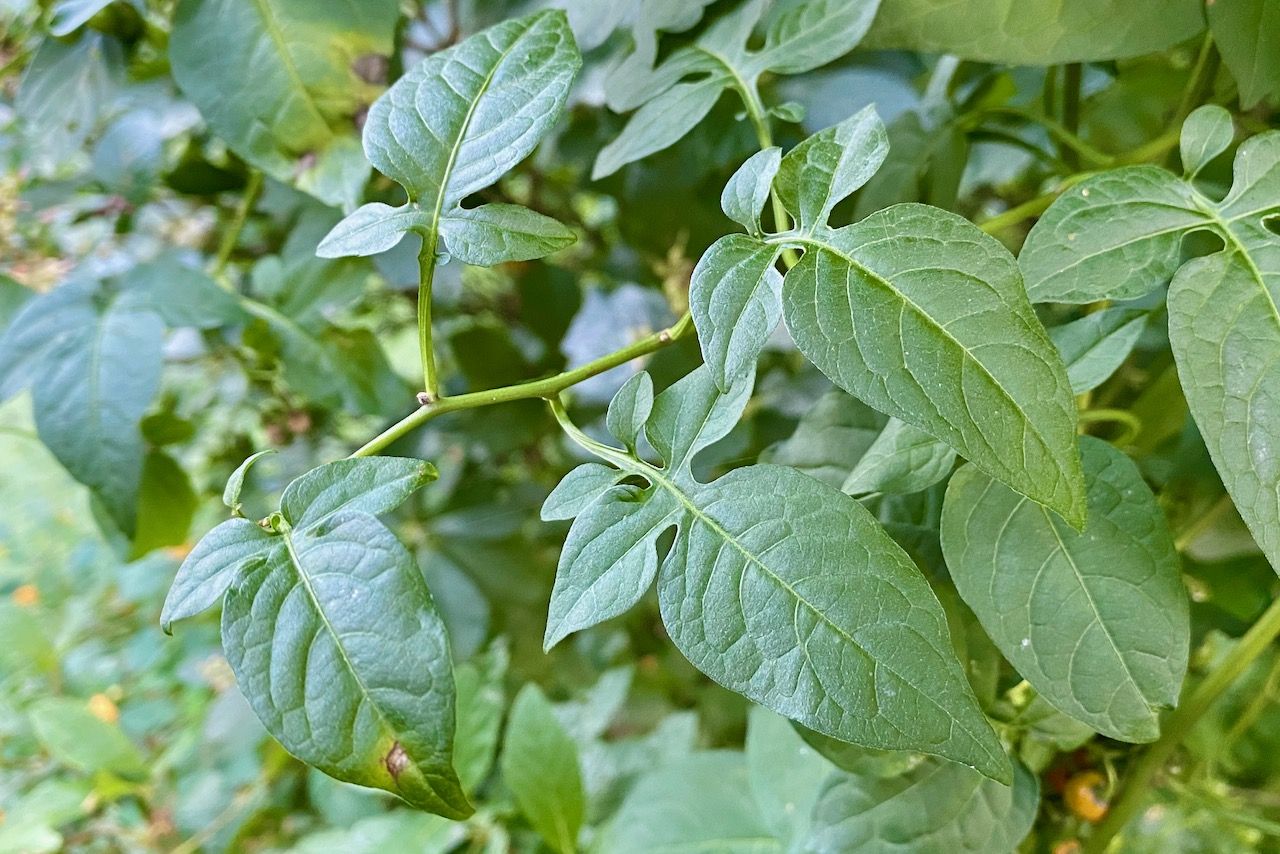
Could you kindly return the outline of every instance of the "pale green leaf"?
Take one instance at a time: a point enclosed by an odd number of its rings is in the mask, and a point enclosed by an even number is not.
[[[1226,109],[1216,105],[1206,105],[1196,109],[1187,118],[1182,129],[1180,139],[1180,157],[1186,177],[1193,178],[1209,163],[1228,149],[1234,138],[1234,127],[1231,115]],[[1280,26],[1280,13],[1276,23]]]
[[[233,516],[242,516],[242,505],[240,501],[240,496],[243,490],[245,481],[251,467],[259,460],[265,456],[277,453],[273,448],[254,453],[244,460],[233,472],[229,478],[223,492],[223,502],[231,511]]]
[[[829,777],[836,771],[835,767],[816,750],[802,739],[790,722],[758,706],[749,711],[745,751],[750,786],[761,817],[772,833],[791,847],[805,839],[814,806]]]
[[[1097,61],[1157,52],[1184,42],[1204,29],[1203,4],[1198,0],[1099,0],[1085,4],[1067,4],[1051,0],[894,0],[886,2],[866,38],[866,46],[877,48],[903,48],[916,51],[953,54],[965,59],[1013,65],[1051,65],[1072,62]]]
[[[541,517],[545,522],[571,519],[581,513],[593,502],[597,500],[609,489],[625,477],[625,473],[611,467],[596,463],[584,463],[569,472],[548,496],[541,508]]]
[[[1128,357],[1147,325],[1149,314],[1142,310],[1119,307],[1111,307],[1087,315],[1077,320],[1048,330],[1050,337],[1063,359],[1074,394],[1079,395],[1092,390],[1108,379]]]
[[[100,498],[115,525],[131,538],[136,524],[136,506],[145,449],[139,423],[150,404],[160,382],[164,324],[138,291],[77,276],[49,292],[26,302],[0,336],[0,401],[25,388],[30,388],[39,437],[71,474]]]
[[[651,495],[629,486],[620,486],[606,492],[578,514],[561,552],[551,599],[543,648],[548,651],[567,635],[620,615],[634,606],[652,585],[658,569],[657,538],[675,523],[679,509],[678,503],[665,493]]]
[[[950,445],[971,462],[1078,525],[1085,519],[1083,485],[1075,442],[1075,405],[1063,364],[1026,297],[1015,261],[999,243],[956,215],[922,205],[904,204],[885,209],[854,225],[834,230],[824,226],[794,242],[806,252],[784,279],[784,318],[800,350],[838,385],[883,412],[922,429]],[[811,204],[809,210],[825,210],[826,200]]]
[[[697,81],[676,83],[643,104],[632,116],[619,135],[602,149],[592,169],[592,180],[598,180],[607,177],[626,165],[671,146],[682,138],[707,116],[725,90],[727,84],[721,76],[712,76]]]
[[[530,682],[520,691],[512,707],[501,760],[503,778],[523,812],[548,845],[561,854],[571,854],[576,850],[577,838],[583,822],[585,807],[577,747],[558,722],[550,703],[538,687]]]
[[[845,483],[850,473],[881,433],[886,423],[886,417],[845,392],[836,390],[823,395],[802,417],[791,437],[761,455],[761,461],[790,466],[838,489]]]
[[[243,693],[269,732],[299,759],[341,780],[390,791],[419,808],[451,818],[463,818],[473,812],[451,764],[455,719],[455,695],[448,638],[415,561],[390,531],[374,517],[356,508],[323,515],[315,524],[282,532],[273,542],[264,560],[227,591],[222,618],[222,637],[227,656]]]
[[[1093,176],[1063,193],[1032,228],[1018,258],[1032,302],[1086,303],[1107,299],[1136,298],[1167,282],[1178,267],[1177,251],[1185,232],[1206,222],[1196,207],[1194,190],[1170,173],[1155,166],[1130,166]]]
[[[174,79],[212,128],[241,157],[279,181],[291,183],[332,205],[354,209],[368,177],[368,165],[355,145],[356,115],[373,101],[381,87],[365,82],[357,72],[357,59],[370,54],[391,55],[400,8],[396,0],[368,0],[327,3],[320,7],[303,0],[181,0],[175,11],[168,47]]]
[[[809,2],[778,2],[773,4],[765,18],[765,41],[756,63],[775,74],[798,74],[823,66],[849,52],[870,28],[880,6],[880,0],[809,0]]]
[[[1009,779],[1009,762],[976,703],[952,652],[944,613],[918,569],[857,501],[793,469],[765,464],[737,469],[707,485],[693,479],[693,455],[728,433],[741,414],[752,390],[750,375],[722,394],[704,366],[670,387],[657,398],[645,433],[666,464],[662,468],[579,437],[585,447],[650,485],[633,496],[656,504],[660,522],[640,524],[627,538],[602,536],[594,517],[605,501],[590,505],[569,534],[601,542],[602,557],[585,577],[605,575],[621,550],[674,524],[680,529],[658,575],[658,594],[664,622],[674,642],[695,666],[720,683],[780,713],[833,737],[878,747],[922,750],[965,762],[996,778]],[[627,570],[638,586],[648,565],[635,560]]]
[[[481,266],[491,266],[502,263],[542,258],[575,243],[576,237],[572,230],[558,221],[519,205],[493,203],[470,209],[458,208],[441,217],[440,233],[451,255],[464,263]]]
[[[93,772],[108,771],[128,778],[143,779],[148,775],[147,766],[139,750],[117,725],[101,720],[90,711],[85,701],[70,698],[46,697],[33,704],[30,709],[32,729],[43,747],[58,761],[83,771]]]
[[[491,184],[526,157],[559,117],[581,60],[563,11],[547,10],[497,24],[423,60],[396,82],[369,110],[363,133],[364,149],[375,168],[405,187],[409,202],[399,209],[369,204],[338,226],[322,246],[329,257],[347,253],[366,254],[390,248],[408,230],[422,232],[429,247],[442,235],[445,249],[469,262],[487,264],[548,254],[573,240],[567,228],[533,212],[507,204],[463,210],[462,200]]]
[[[888,136],[874,106],[868,106],[844,121],[807,138],[784,156],[774,182],[774,187],[785,208],[797,219],[802,232],[812,234],[820,227],[824,227],[833,207],[866,183],[885,160],[888,152]]]
[[[780,249],[745,235],[734,234],[720,238],[704,254],[695,267],[690,280],[689,301],[705,360],[718,385],[725,389],[754,369],[755,362],[782,317],[781,290],[783,277],[774,266]]]
[[[726,184],[721,196],[721,208],[728,217],[741,225],[753,236],[761,236],[760,218],[770,194],[772,183],[781,163],[781,149],[775,146],[758,152],[744,162]]]
[[[69,35],[88,21],[110,4],[113,0],[62,0],[53,8],[49,26],[50,35],[61,37]]]
[[[981,852],[985,854],[1011,854],[1031,830],[1040,804],[1039,780],[1018,762],[1011,786],[1001,785],[966,768],[932,760],[902,775],[884,778],[848,775],[833,780],[816,805],[813,821],[814,831],[805,850],[808,854],[870,854],[894,850],[922,854],[956,854],[960,852]]]
[[[505,707],[505,695],[503,681],[508,669],[509,655],[504,646],[497,645],[492,649],[456,667],[454,676],[457,694],[457,730],[455,738],[454,763],[464,790],[471,794],[477,789],[493,766],[501,731]]]
[[[70,43],[52,37],[42,40],[26,66],[14,103],[31,148],[28,163],[42,173],[51,173],[82,150],[83,145],[98,129],[121,86],[124,76],[124,53],[119,42],[111,36],[89,31]]]
[[[242,518],[234,518],[223,522],[206,534],[185,558],[166,597],[160,619],[161,629],[170,634],[172,623],[199,614],[221,600],[227,589],[252,568],[264,562],[273,541],[271,535],[252,521]]]
[[[654,399],[654,393],[652,380],[648,373],[642,371],[632,376],[619,390],[609,404],[606,416],[606,425],[609,432],[634,454],[639,436],[652,411]]]
[[[746,763],[741,753],[709,750],[648,773],[636,784],[608,826],[604,829],[599,850],[617,854],[696,854],[701,851],[722,854],[782,854],[785,850],[782,841],[771,832],[752,796]]]
[[[868,448],[841,486],[841,490],[847,494],[890,493],[906,494],[923,490],[942,480],[950,474],[956,459],[955,451],[923,430],[896,419],[891,419],[872,445]]]
[[[1247,111],[1265,99],[1280,97],[1280,6],[1272,0],[1215,0],[1205,4],[1205,12],[1222,59],[1237,81],[1240,95],[1240,106]]]
[[[285,519],[296,528],[318,525],[328,517],[341,511],[357,511],[379,516],[400,505],[414,492],[438,477],[435,468],[429,463],[415,459],[388,457],[366,457],[340,460],[314,469],[290,483],[281,497],[281,510]]]
[[[942,545],[955,585],[1002,653],[1049,704],[1109,737],[1136,742],[1154,741],[1159,732],[1159,709],[1176,703],[1187,664],[1189,640],[1188,606],[1173,543],[1162,511],[1135,465],[1123,454],[1099,439],[1081,438],[1090,510],[1084,533],[1078,533],[1045,511],[973,468],[964,468],[951,479],[943,510]]]

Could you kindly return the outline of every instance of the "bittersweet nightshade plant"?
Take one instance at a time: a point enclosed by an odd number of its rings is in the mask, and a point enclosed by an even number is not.
[[[1223,555],[1280,571],[1280,129],[1279,15],[1263,0],[1110,4],[1087,22],[1045,0],[996,14],[989,3],[864,0],[523,4],[522,13],[391,2],[180,0],[176,6],[68,1],[56,5],[18,97],[33,133],[74,138],[88,106],[45,107],[58,90],[105,93],[120,84],[122,39],[140,77],[158,56],[193,113],[135,118],[156,150],[182,137],[164,170],[104,132],[93,151],[95,183],[139,210],[160,191],[206,198],[236,192],[206,255],[134,244],[88,261],[37,295],[0,276],[0,401],[27,391],[38,438],[81,485],[104,535],[130,560],[173,546],[185,551],[159,615],[162,631],[220,606],[222,651],[250,710],[288,754],[331,778],[396,795],[425,850],[446,852],[465,838],[484,850],[902,852],[1104,850],[1144,806],[1158,775],[1225,694],[1274,688],[1280,620],[1272,576],[1214,562]],[[139,779],[146,765],[113,729],[93,762],[67,736],[84,710],[33,705],[39,741],[74,766]],[[1176,85],[1138,134],[1128,56],[1155,53]],[[376,815],[317,845],[357,846],[403,833]],[[1066,774],[1111,806],[1082,812],[1053,774]],[[584,296],[618,311],[607,329],[577,313]],[[611,729],[639,681],[651,706]],[[0,642],[35,630],[0,611]],[[1275,38],[1247,40],[1229,5]],[[1194,801],[1232,786],[1176,782]],[[583,698],[567,701],[586,673],[600,674]],[[897,110],[886,76],[914,100]],[[1013,75],[1006,63],[1062,64]]]

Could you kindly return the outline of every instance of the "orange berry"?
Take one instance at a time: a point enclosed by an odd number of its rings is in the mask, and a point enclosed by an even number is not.
[[[100,720],[112,724],[118,723],[119,717],[119,708],[106,694],[96,693],[88,700],[88,707],[91,713]]]
[[[1091,823],[1098,823],[1107,813],[1109,804],[1100,797],[1099,790],[1105,783],[1105,778],[1096,771],[1084,771],[1073,776],[1068,780],[1063,793],[1064,801],[1071,812],[1082,819]]]
[[[12,601],[19,606],[24,607],[31,607],[37,605],[40,600],[40,595],[37,587],[32,584],[24,584],[13,590],[11,597]]]

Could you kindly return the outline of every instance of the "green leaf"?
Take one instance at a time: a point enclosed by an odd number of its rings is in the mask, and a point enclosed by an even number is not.
[[[163,255],[153,261],[139,265],[126,274],[130,288],[138,291],[141,299],[172,328],[189,327],[200,329],[211,329],[243,321],[246,316],[234,291],[222,288],[204,272],[184,265],[174,255]]]
[[[571,519],[584,511],[589,505],[597,500],[611,487],[615,485],[625,477],[625,472],[597,463],[584,463],[569,472],[548,496],[541,507],[541,517],[545,522]]]
[[[90,31],[70,43],[54,38],[42,40],[26,68],[13,106],[23,119],[24,135],[31,145],[30,162],[40,173],[52,173],[79,152],[88,138],[94,134],[120,89],[124,76],[124,57],[120,43],[110,36]]]
[[[648,373],[641,371],[627,380],[615,395],[608,407],[606,418],[607,430],[634,454],[639,435],[651,413],[654,399],[653,383]]]
[[[585,806],[577,747],[559,723],[547,698],[535,684],[529,683],[520,691],[512,707],[501,761],[503,777],[523,812],[548,845],[561,854],[572,854],[576,849],[577,838],[583,822]]]
[[[899,204],[839,230],[812,224],[813,212],[830,209],[829,197],[807,202],[809,235],[795,241],[783,234],[776,240],[801,246],[806,253],[784,279],[784,318],[800,350],[838,385],[883,412],[919,428],[944,441],[976,465],[1079,525],[1085,516],[1083,483],[1075,443],[1075,406],[1063,364],[1026,298],[1015,261],[1002,246],[961,217],[921,205]]]
[[[307,509],[311,524],[279,533],[261,561],[227,590],[222,619],[222,637],[227,656],[243,693],[269,732],[299,759],[341,780],[391,791],[416,807],[451,818],[464,818],[473,811],[451,765],[455,720],[455,697],[448,637],[415,561],[390,531],[353,501],[351,507],[318,515]]]
[[[573,242],[572,231],[547,217],[513,205],[487,205],[468,210],[461,207],[462,200],[488,186],[526,157],[557,120],[582,61],[562,11],[548,10],[497,24],[425,59],[407,73],[370,107],[364,128],[364,149],[375,168],[405,187],[409,202],[398,209],[379,204],[366,205],[337,225],[317,250],[322,257],[373,254],[393,247],[408,230],[423,234],[426,247],[434,247],[441,236],[448,252],[469,263],[484,265],[540,257]]]
[[[359,58],[372,54],[389,56],[394,50],[394,34],[400,10],[396,0],[328,4],[321,10],[299,0],[180,0],[175,11],[169,43],[169,58],[175,81],[213,129],[240,156],[275,179],[293,185],[331,205],[355,208],[370,171],[355,139],[355,117],[373,100],[381,87],[363,80],[357,70]]]
[[[233,472],[229,478],[223,492],[223,503],[230,509],[233,516],[243,516],[240,497],[247,476],[251,467],[259,460],[265,456],[277,453],[274,449],[268,449],[256,452],[244,460]]]
[[[223,522],[202,537],[180,566],[164,603],[160,621],[162,631],[171,634],[172,623],[197,615],[220,601],[227,590],[249,570],[264,562],[274,539],[265,530],[247,519],[235,518]]]
[[[761,817],[773,835],[786,842],[791,849],[807,836],[812,810],[827,780],[835,770],[832,764],[801,738],[790,722],[760,707],[753,707],[749,712],[745,751],[750,786]]]
[[[598,499],[579,516],[568,536],[577,578],[607,578],[607,602],[617,603],[617,589],[636,597],[646,587],[652,540],[674,524],[679,532],[658,574],[658,598],[669,635],[689,660],[714,680],[804,725],[842,740],[879,747],[922,750],[965,762],[996,778],[1009,779],[1009,763],[976,703],[953,654],[943,612],[917,568],[857,501],[793,469],[765,464],[737,469],[707,485],[693,479],[693,456],[730,432],[751,394],[750,376],[721,394],[704,366],[658,395],[645,433],[665,462],[662,468],[576,435],[586,449],[650,484],[645,490],[628,489],[635,519],[626,520],[620,502]],[[590,542],[601,557],[592,559],[580,544]]]
[[[932,53],[950,53],[965,59],[1011,65],[1042,65],[1105,60],[1157,52],[1185,41],[1204,30],[1203,5],[1199,0],[1100,0],[1084,6],[1047,0],[1020,0],[1016,3],[994,4],[984,0],[894,0],[886,3],[866,39],[867,48],[899,48]]]
[[[833,207],[865,184],[883,163],[888,153],[887,133],[873,106],[868,106],[844,121],[807,138],[783,157],[773,185],[783,205],[797,220],[801,231],[808,236],[824,228]]]
[[[281,511],[288,522],[296,528],[319,525],[332,515],[344,511],[357,511],[373,515],[381,515],[399,506],[413,493],[438,477],[435,467],[422,460],[390,457],[372,457],[341,460],[318,467],[290,483],[281,496]]]
[[[904,494],[921,491],[939,482],[950,474],[956,459],[955,451],[923,430],[892,418],[872,445],[868,448],[841,486],[841,490],[847,494],[890,493]]]
[[[813,817],[814,831],[805,850],[814,854],[842,854],[846,852],[899,850],[922,854],[954,854],[961,851],[986,852],[1013,852],[1030,831],[1037,813],[1040,796],[1038,779],[1017,762],[1011,788],[984,778],[967,768],[931,760],[898,777],[847,776],[833,780],[818,802]]]
[[[83,700],[49,697],[36,701],[30,708],[31,725],[42,746],[60,762],[88,772],[107,771],[132,779],[145,779],[148,773],[147,765],[138,749],[118,726],[99,719],[89,709]]]
[[[361,819],[348,828],[334,828],[307,835],[290,847],[291,854],[331,854],[338,852],[412,851],[416,854],[444,854],[455,849],[465,837],[465,826],[439,817],[402,810]]]
[[[1189,639],[1188,608],[1172,538],[1160,508],[1134,463],[1102,440],[1081,438],[1090,510],[1084,534],[1077,533],[1045,511],[969,466],[952,477],[943,510],[942,545],[956,587],[999,649],[1047,702],[1108,737],[1137,742],[1152,741],[1159,735],[1159,709],[1177,702],[1187,664]]]
[[[577,237],[572,230],[558,221],[521,206],[508,204],[488,204],[472,209],[458,209],[441,218],[440,233],[451,255],[468,264],[480,266],[491,266],[502,263],[542,258],[574,243]]]
[[[1234,127],[1231,115],[1226,109],[1215,105],[1206,105],[1196,109],[1186,119],[1180,136],[1180,155],[1185,175],[1188,179],[1193,178],[1206,166],[1229,148],[1234,138]],[[1276,23],[1280,26],[1280,14]]]
[[[138,497],[136,529],[130,551],[130,559],[137,559],[158,548],[181,545],[185,543],[199,500],[185,472],[173,457],[160,450],[154,449],[147,452],[143,462]]]
[[[705,851],[720,854],[780,854],[787,849],[768,827],[751,793],[747,765],[742,754],[728,751],[706,751],[648,773],[635,785],[610,823],[604,830],[598,850],[618,854],[681,854]]]
[[[509,656],[505,647],[498,645],[488,652],[458,666],[454,673],[457,695],[457,729],[455,740],[454,763],[464,790],[471,794],[479,787],[493,766],[505,711],[505,697],[503,681],[508,669]]]
[[[0,401],[27,387],[31,391],[38,434],[74,478],[87,486],[102,502],[114,523],[128,536],[133,536],[144,451],[139,421],[149,407],[160,381],[164,325],[137,291],[76,277],[47,293],[26,302],[0,338]]]
[[[721,196],[721,207],[728,217],[743,226],[750,235],[759,237],[761,233],[760,217],[770,194],[773,180],[778,171],[781,160],[781,149],[775,146],[758,152],[743,163],[726,184]]]
[[[862,457],[880,435],[886,424],[886,418],[861,401],[839,390],[826,393],[803,415],[792,436],[761,456],[761,461],[790,466],[836,488],[841,488]]]
[[[781,289],[783,278],[774,266],[780,249],[744,235],[728,235],[717,240],[700,259],[691,276],[689,301],[705,360],[719,387],[726,389],[733,383],[754,370],[755,361],[782,317]]]
[[[569,634],[593,626],[624,613],[636,604],[652,585],[658,569],[657,538],[673,524],[680,508],[677,502],[665,493],[650,494],[629,486],[620,486],[609,490],[579,512],[561,552],[551,599],[543,649],[548,651]]]
[[[1204,7],[1213,36],[1224,62],[1238,83],[1240,97],[1240,107],[1249,110],[1265,99],[1280,96],[1280,8],[1271,0],[1215,0]]]
[[[767,2],[750,0],[712,24],[693,44],[676,50],[657,67],[647,71],[631,65],[626,78],[616,72],[611,79],[610,106],[617,110],[638,108],[619,135],[600,152],[592,172],[593,180],[606,177],[629,163],[666,148],[678,141],[704,118],[726,90],[735,89],[751,112],[764,113],[756,86],[763,73],[795,74],[824,65],[852,50],[870,26],[879,0],[805,0],[777,5],[767,16],[764,45],[758,50],[750,50],[746,43],[765,13]]]
[[[1168,281],[1178,266],[1177,250],[1187,230],[1204,224],[1204,217],[1196,210],[1194,190],[1168,172],[1155,166],[1130,166],[1088,178],[1059,196],[1032,229],[1018,258],[1032,302],[1088,303],[1106,299],[1127,299],[1141,296]]]
[[[1149,313],[1141,310],[1119,307],[1111,307],[1087,315],[1077,320],[1048,330],[1050,337],[1063,359],[1074,394],[1079,395],[1092,390],[1111,377],[1129,356],[1147,325]]]

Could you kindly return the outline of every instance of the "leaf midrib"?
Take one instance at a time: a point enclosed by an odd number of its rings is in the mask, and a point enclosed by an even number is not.
[[[328,122],[318,108],[298,71],[274,12],[270,7],[268,0],[252,0],[263,22],[265,31],[275,46],[283,67],[293,84],[303,95],[302,99],[308,110],[318,121],[319,125],[331,136],[332,132]]]

